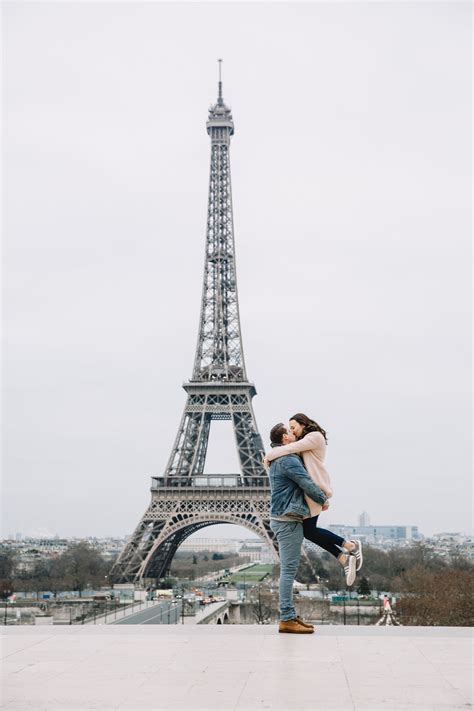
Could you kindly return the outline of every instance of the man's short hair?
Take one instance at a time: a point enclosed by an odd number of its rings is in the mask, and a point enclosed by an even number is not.
[[[281,445],[282,441],[283,435],[287,433],[287,428],[283,423],[279,423],[273,427],[270,432],[270,439],[271,443],[277,445]]]

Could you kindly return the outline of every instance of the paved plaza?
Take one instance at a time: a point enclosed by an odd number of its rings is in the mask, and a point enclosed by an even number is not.
[[[471,708],[472,637],[469,628],[354,627],[328,626],[318,628],[315,634],[302,636],[278,634],[275,626],[169,625],[105,626],[4,628],[2,638],[3,708],[41,710],[60,709],[71,711],[91,709],[120,710],[160,709],[242,711],[258,709],[342,711],[385,710],[430,711]]]

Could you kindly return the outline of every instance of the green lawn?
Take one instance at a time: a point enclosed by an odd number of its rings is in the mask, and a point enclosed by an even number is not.
[[[232,583],[240,582],[255,583],[264,579],[268,574],[272,572],[273,566],[272,564],[256,564],[233,574],[224,579]]]

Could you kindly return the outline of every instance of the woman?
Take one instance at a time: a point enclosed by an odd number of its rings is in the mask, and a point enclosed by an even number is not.
[[[266,460],[270,462],[279,457],[291,454],[301,454],[306,469],[313,480],[324,492],[329,499],[333,494],[329,475],[324,465],[327,441],[326,432],[314,421],[302,413],[298,413],[290,419],[289,428],[296,438],[296,442],[272,448],[266,456]],[[322,506],[305,496],[311,515],[303,521],[304,536],[333,555],[344,569],[347,585],[352,585],[355,579],[356,571],[360,570],[363,562],[362,547],[360,540],[347,541],[329,530],[318,528],[317,524],[320,512],[329,508],[328,502]]]

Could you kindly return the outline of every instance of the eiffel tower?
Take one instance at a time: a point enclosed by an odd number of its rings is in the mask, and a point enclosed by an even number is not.
[[[269,525],[270,487],[262,462],[264,452],[252,406],[252,399],[256,393],[255,385],[247,379],[242,344],[237,290],[229,150],[234,127],[231,111],[224,102],[222,92],[221,63],[219,59],[218,100],[209,110],[207,129],[211,142],[210,175],[203,288],[198,339],[192,378],[182,386],[187,394],[187,400],[174,445],[164,475],[152,477],[151,502],[112,570],[111,576],[115,583],[140,582],[144,579],[164,578],[169,572],[174,554],[179,546],[188,536],[202,528],[217,523],[231,523],[243,526],[258,535],[277,551],[276,543]],[[212,420],[230,420],[233,426],[240,463],[240,473],[205,475],[204,471],[210,428]]]

